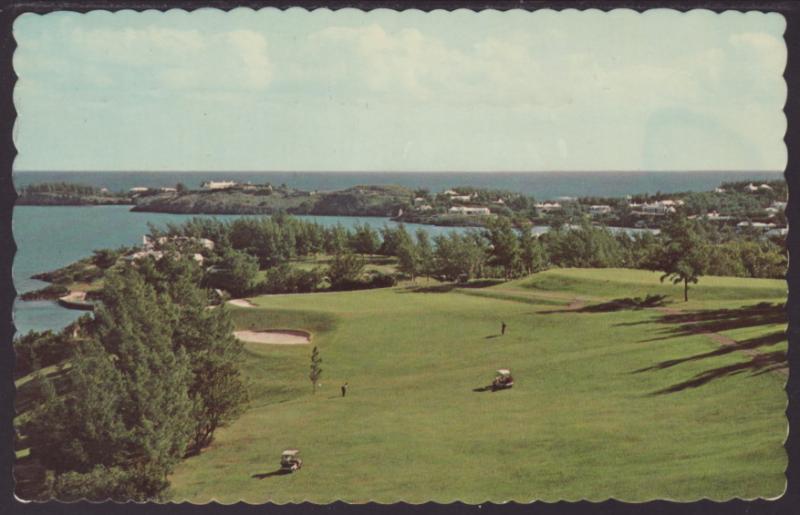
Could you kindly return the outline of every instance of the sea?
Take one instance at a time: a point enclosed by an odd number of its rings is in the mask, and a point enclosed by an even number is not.
[[[461,185],[515,191],[543,200],[561,197],[598,196],[618,197],[630,194],[711,190],[727,181],[781,179],[781,172],[629,172],[443,173],[408,172],[404,173],[268,172],[18,172],[13,175],[16,188],[39,182],[62,182],[79,183],[121,191],[138,186],[158,187],[174,185],[179,182],[196,189],[204,180],[233,180],[241,182],[284,184],[298,189],[323,191],[340,189],[361,184],[395,184],[437,192]],[[14,209],[13,228],[17,251],[14,262],[13,275],[17,293],[43,288],[47,284],[33,279],[32,275],[61,267],[89,255],[96,249],[140,244],[149,224],[159,227],[189,219],[196,215],[131,212],[129,206],[18,206]],[[51,301],[23,301],[16,299],[14,311],[14,321],[18,335],[33,330],[60,330],[84,313],[66,309]],[[378,217],[354,217],[310,216],[302,218],[316,221],[325,226],[340,224],[346,228],[365,222],[376,228],[396,225],[390,219]],[[405,224],[411,232],[421,227],[433,236],[450,231],[461,231],[466,229]],[[219,219],[231,219],[241,215],[215,215]],[[542,232],[547,228],[539,227],[535,231]]]

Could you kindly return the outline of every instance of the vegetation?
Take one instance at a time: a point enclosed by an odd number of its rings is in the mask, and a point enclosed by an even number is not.
[[[312,389],[313,393],[316,393],[317,386],[323,370],[321,367],[322,359],[319,355],[319,352],[317,346],[314,346],[312,351],[310,367],[309,378],[312,383]]]
[[[18,420],[30,451],[30,459],[50,472],[47,480],[33,496],[44,499],[54,496],[68,501],[83,497],[94,500],[149,500],[161,498],[168,484],[167,476],[178,461],[210,443],[216,430],[239,416],[248,397],[239,370],[242,344],[233,337],[230,316],[226,309],[207,310],[207,294],[198,287],[201,271],[193,261],[173,256],[169,259],[143,261],[140,266],[115,269],[105,275],[100,304],[93,319],[83,320],[78,331],[26,335],[15,344],[23,356],[21,372],[33,369],[35,376],[27,388],[38,389],[39,402]],[[58,365],[57,383],[40,367]]]
[[[92,186],[70,183],[58,182],[56,183],[46,183],[34,184],[21,188],[17,201],[17,205],[100,205],[133,204],[133,199],[125,194],[108,192]]]
[[[402,501],[468,502],[619,498],[626,501],[777,496],[784,490],[785,439],[785,316],[781,306],[787,286],[780,280],[703,277],[689,303],[682,303],[683,286],[660,282],[658,272],[614,269],[555,269],[482,289],[476,281],[457,288],[412,287],[369,291],[254,298],[257,307],[231,310],[238,329],[301,328],[313,331],[315,343],[325,357],[327,378],[316,396],[307,396],[309,347],[247,345],[246,373],[260,399],[234,424],[218,433],[218,445],[180,464],[170,477],[175,501],[265,502]],[[663,302],[680,304],[683,314],[671,314],[632,305],[593,311],[593,306],[646,295],[666,295]],[[306,465],[298,475],[272,476],[283,448],[300,448]],[[497,393],[474,393],[501,367],[511,368],[517,381],[513,389]],[[737,341],[734,347],[723,347],[701,332],[714,331]],[[347,380],[351,388],[345,401],[329,387]],[[499,339],[500,319],[511,329]],[[586,308],[567,306],[582,298]]]

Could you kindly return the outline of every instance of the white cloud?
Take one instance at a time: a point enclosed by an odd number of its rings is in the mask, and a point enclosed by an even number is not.
[[[250,30],[233,30],[204,36],[197,30],[174,29],[151,26],[145,28],[116,30],[75,28],[67,39],[78,62],[83,62],[84,78],[98,86],[114,84],[118,87],[127,83],[142,89],[163,87],[180,90],[263,90],[272,80],[272,68],[268,54],[267,42],[263,34]],[[96,72],[101,68],[105,70],[103,78]]]

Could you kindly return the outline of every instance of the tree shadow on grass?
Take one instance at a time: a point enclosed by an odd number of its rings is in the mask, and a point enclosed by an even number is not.
[[[717,379],[749,372],[751,376],[755,376],[787,367],[786,355],[786,351],[775,351],[754,356],[748,361],[715,368],[699,373],[690,379],[656,391],[649,395],[660,395],[679,392],[691,388],[696,388]]]
[[[259,473],[251,475],[251,478],[258,479],[259,480],[277,476],[281,476],[290,474],[291,472],[287,470],[281,469],[277,469],[267,473]]]
[[[500,279],[487,279],[483,280],[478,280],[462,283],[448,283],[429,286],[410,286],[404,290],[400,290],[400,293],[447,293],[457,289],[475,289],[484,288],[500,284],[506,281]]]
[[[590,305],[576,309],[565,309],[542,311],[538,312],[541,314],[572,313],[599,313],[612,312],[626,310],[639,310],[643,309],[663,306],[666,302],[667,295],[653,295],[649,294],[645,297],[632,297],[614,299],[610,301],[602,303]]]

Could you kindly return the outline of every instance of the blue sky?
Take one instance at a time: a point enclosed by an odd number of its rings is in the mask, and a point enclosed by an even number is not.
[[[607,170],[782,170],[786,163],[783,71],[786,63],[783,16],[773,13],[630,11],[450,12],[326,10],[206,10],[172,11],[24,14],[14,22],[16,86],[16,170],[75,170],[532,171]]]

